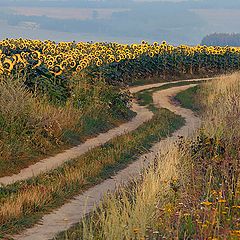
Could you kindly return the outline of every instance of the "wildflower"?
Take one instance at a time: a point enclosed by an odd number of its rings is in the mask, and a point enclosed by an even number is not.
[[[238,206],[232,206],[232,208],[235,208],[240,209],[240,208],[239,204]]]
[[[219,198],[218,203],[226,203],[226,200],[224,199],[220,199]]]
[[[233,236],[240,236],[240,230],[234,230],[229,233]]]
[[[212,202],[206,201],[202,202],[201,201],[201,205],[207,206],[211,206],[212,204]]]
[[[134,227],[133,231],[135,234],[139,233],[139,230],[141,229],[135,228]]]

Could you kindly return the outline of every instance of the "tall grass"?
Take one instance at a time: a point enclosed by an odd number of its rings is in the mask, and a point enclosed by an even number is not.
[[[123,239],[133,240],[138,239],[225,239],[239,239],[240,235],[240,211],[240,183],[239,179],[240,167],[240,143],[239,139],[240,129],[239,113],[240,109],[240,73],[227,76],[223,76],[217,80],[203,85],[198,96],[202,103],[203,117],[203,126],[193,139],[184,139],[180,138],[178,142],[169,146],[164,154],[157,157],[155,162],[142,174],[140,180],[136,180],[127,187],[123,187],[114,195],[106,196],[100,207],[91,215],[85,218],[79,225],[60,235],[58,239],[98,239],[102,240]]]
[[[7,174],[13,172],[12,167],[16,170],[20,167],[26,166],[30,160],[28,158],[41,153],[45,153],[54,147],[62,143],[62,134],[67,129],[74,129],[82,114],[81,110],[75,109],[70,103],[64,107],[51,105],[47,100],[38,98],[32,93],[27,90],[20,81],[14,81],[13,79],[10,79],[0,82],[0,163],[1,168],[0,175]]]
[[[88,84],[84,84],[82,79],[75,80],[71,87],[71,93],[65,102],[54,102],[46,95],[35,92],[28,88],[25,83],[26,79],[14,76],[9,76],[0,78],[0,177],[12,174],[37,161],[45,155],[51,153],[69,145],[78,144],[86,138],[99,132],[104,131],[132,117],[133,113],[129,109],[127,96],[121,97],[121,90],[116,87],[109,86],[103,82]],[[115,97],[115,103],[110,99]]]
[[[201,92],[203,105],[205,109],[204,120],[204,124],[203,126],[205,133],[211,136],[216,136],[220,138],[224,137],[228,142],[230,146],[236,142],[240,137],[240,80],[240,73],[236,73],[234,74],[220,77],[218,81],[214,83],[209,83],[204,86]]]
[[[65,233],[65,239],[97,239],[101,240],[124,239],[144,239],[148,235],[154,237],[158,237],[158,229],[154,227],[156,223],[156,209],[164,206],[169,200],[175,198],[175,192],[171,190],[171,184],[176,182],[178,176],[176,167],[179,161],[182,156],[177,150],[175,146],[170,144],[171,145],[166,146],[166,151],[169,146],[168,153],[162,156],[160,165],[157,161],[150,166],[147,171],[144,171],[141,176],[141,180],[134,180],[128,188],[123,187],[118,190],[116,194],[107,196],[92,216],[85,218],[79,228],[75,228],[76,231]]]

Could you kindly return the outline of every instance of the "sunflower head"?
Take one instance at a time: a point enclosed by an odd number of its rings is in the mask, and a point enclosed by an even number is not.
[[[69,64],[71,68],[75,68],[76,66],[77,65],[75,60],[71,60]]]
[[[4,69],[2,64],[0,60],[0,74],[1,76],[4,72]]]
[[[58,76],[62,74],[63,72],[63,70],[61,66],[60,65],[56,65],[53,67],[53,71],[52,71],[55,76]]]
[[[4,70],[5,70],[10,73],[13,69],[14,65],[12,61],[13,60],[7,59],[5,59],[4,63],[3,61],[3,66]]]
[[[37,60],[39,59],[41,55],[39,51],[34,51],[34,53],[33,51],[31,55],[32,59]]]
[[[103,63],[103,61],[99,59],[96,63],[97,66],[101,66]]]
[[[83,69],[81,65],[78,65],[76,68],[76,72],[79,72]]]

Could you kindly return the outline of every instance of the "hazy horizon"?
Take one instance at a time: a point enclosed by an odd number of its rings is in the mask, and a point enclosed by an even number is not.
[[[182,43],[191,44],[199,44],[205,35],[217,32],[228,33],[239,32],[240,12],[240,4],[233,0],[226,1],[222,0],[191,0],[187,1],[177,0],[118,0],[90,1],[84,0],[80,1],[74,0],[67,1],[43,0],[22,0],[10,1],[0,0],[0,21],[1,33],[0,38],[16,38],[20,37],[27,38],[51,39],[57,41],[115,41],[128,43],[141,41],[143,39],[150,41],[159,41],[166,40],[173,44],[178,44]]]

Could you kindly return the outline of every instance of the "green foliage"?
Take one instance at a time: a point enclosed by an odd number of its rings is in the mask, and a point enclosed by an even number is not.
[[[198,92],[200,88],[200,86],[196,86],[192,88],[190,88],[177,94],[174,98],[176,101],[180,103],[182,107],[190,109],[194,111],[195,112],[199,112],[201,108],[199,101],[199,97]]]

